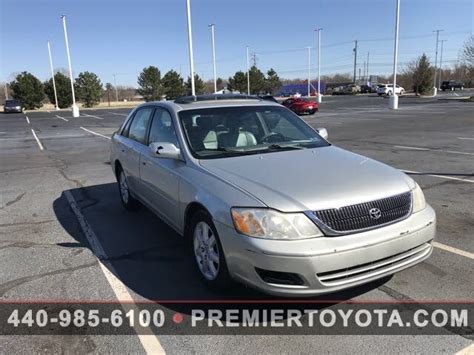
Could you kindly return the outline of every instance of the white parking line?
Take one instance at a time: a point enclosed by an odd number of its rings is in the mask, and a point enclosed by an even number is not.
[[[474,180],[462,178],[459,178],[450,176],[435,174],[427,174],[415,171],[401,169],[401,171],[410,174],[416,174],[430,176],[435,177],[452,180],[466,182],[470,183],[474,183]]]
[[[463,140],[474,140],[474,137],[457,137],[458,139]]]
[[[90,117],[102,120],[103,118],[98,116],[86,114],[87,113],[83,113],[83,116],[86,117]]]
[[[455,355],[470,355],[474,354],[474,344],[472,344],[470,345],[456,353]]]
[[[56,116],[56,117],[61,119],[67,122],[68,122],[68,119],[67,119],[61,116],[57,115]]]
[[[28,116],[25,115],[26,120],[29,125],[30,123]]]
[[[107,136],[101,134],[87,129],[83,127],[80,127],[81,129],[90,133],[94,135],[96,135],[110,140],[111,138]]]
[[[82,231],[87,239],[92,250],[99,260],[100,267],[119,302],[125,303],[138,314],[139,310],[133,302],[134,302],[133,298],[126,287],[120,279],[116,277],[117,272],[108,258],[95,233],[86,220],[70,191],[66,191],[65,195],[81,227]],[[156,335],[148,328],[143,331],[147,334],[137,334],[144,349],[147,354],[166,354]]]
[[[448,153],[452,154],[469,155],[474,155],[474,153],[466,152],[454,151],[448,150],[434,149],[419,147],[405,146],[395,145],[394,148],[398,148],[410,150],[428,151],[439,152]]]
[[[33,135],[36,140],[38,145],[40,149],[40,150],[44,150],[44,148],[41,142],[37,136],[34,130],[32,128],[31,130]]]
[[[413,147],[409,146],[405,146],[395,145],[394,148],[399,148],[411,150],[430,151],[429,150],[431,149],[425,148]]]
[[[468,258],[474,260],[474,253],[469,252],[456,248],[437,242],[433,242],[433,246],[440,249]]]
[[[127,116],[127,114],[118,113],[112,112],[107,112],[114,115],[123,116]]]

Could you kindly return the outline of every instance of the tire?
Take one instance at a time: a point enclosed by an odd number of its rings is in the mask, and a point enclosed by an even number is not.
[[[380,93],[378,93],[378,96],[382,96],[382,94]]]
[[[401,90],[399,96],[403,96],[405,93],[405,91],[403,90]]]
[[[462,92],[464,89],[464,87],[462,85],[460,89]]]
[[[122,204],[126,209],[130,211],[134,211],[138,209],[140,205],[139,201],[134,198],[131,193],[127,180],[126,176],[122,168],[119,168],[117,175],[118,187],[120,198]]]
[[[453,87],[451,87],[451,91],[455,91],[455,88]]]
[[[390,96],[392,95],[392,91],[388,91],[387,95]]]
[[[198,210],[191,218],[188,238],[196,270],[202,282],[209,288],[215,290],[222,290],[226,287],[228,287],[231,280],[228,270],[222,246],[218,234],[211,217],[208,213],[203,210]]]

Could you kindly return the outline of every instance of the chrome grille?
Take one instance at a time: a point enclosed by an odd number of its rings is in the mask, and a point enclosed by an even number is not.
[[[407,217],[411,211],[411,192],[407,192],[402,194],[382,199],[343,207],[336,209],[329,209],[316,211],[312,212],[319,222],[323,224],[321,227],[326,230],[327,234],[343,234],[349,232],[356,232],[374,228],[396,222]],[[380,216],[376,218],[370,214],[371,209],[375,212],[380,211]],[[378,213],[373,214],[378,215]]]

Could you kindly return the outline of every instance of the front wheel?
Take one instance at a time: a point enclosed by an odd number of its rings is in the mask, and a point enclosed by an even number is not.
[[[208,287],[216,289],[221,289],[229,284],[230,279],[223,250],[218,234],[211,217],[204,211],[199,211],[192,216],[190,228],[192,249],[197,269],[201,279]]]
[[[126,176],[123,170],[121,168],[118,173],[118,185],[120,197],[123,206],[128,210],[133,211],[139,208],[139,202],[132,196],[130,190]]]

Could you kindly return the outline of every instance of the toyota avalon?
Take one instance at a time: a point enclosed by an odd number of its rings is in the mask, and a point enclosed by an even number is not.
[[[369,282],[411,267],[429,257],[436,228],[436,213],[426,202],[422,191],[416,182],[402,172],[377,161],[342,149],[330,143],[325,129],[313,129],[294,113],[281,105],[254,97],[239,95],[213,95],[181,98],[171,102],[147,102],[133,110],[111,140],[111,164],[118,181],[119,198],[126,209],[133,210],[143,203],[185,238],[198,275],[210,287],[224,287],[231,278],[270,294],[293,296],[306,296],[332,292]]]

